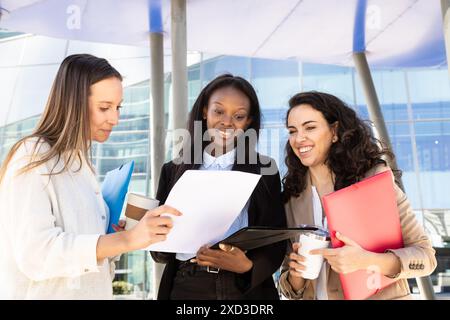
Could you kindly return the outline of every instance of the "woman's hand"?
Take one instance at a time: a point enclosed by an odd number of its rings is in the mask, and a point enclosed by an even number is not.
[[[335,272],[345,274],[359,270],[366,269],[371,265],[372,257],[372,253],[363,249],[353,240],[342,235],[338,232],[336,232],[336,237],[345,244],[343,247],[334,249],[319,249],[311,250],[309,254],[316,255],[322,255],[327,261]]]
[[[211,249],[205,246],[200,248],[197,253],[196,259],[192,259],[191,262],[195,262],[199,265],[212,267],[237,273],[243,273],[247,272],[252,269],[253,263],[246,255],[242,250],[237,247],[225,244],[219,244],[220,250],[215,249]]]
[[[288,280],[294,290],[297,291],[305,286],[305,280],[303,277],[303,273],[307,268],[301,263],[305,261],[305,257],[301,255],[297,254],[297,253],[301,246],[301,243],[295,242],[292,246],[293,252],[290,253],[289,258],[290,259],[289,264],[289,271]]]
[[[125,231],[126,223],[126,221],[124,220],[119,220],[118,225],[114,224],[112,224],[112,227],[115,232],[120,232]]]
[[[164,205],[149,211],[147,211],[143,218],[132,228],[128,230],[100,236],[97,243],[97,259],[99,263],[106,258],[113,257],[128,252],[145,248],[152,244],[165,240],[173,225],[171,217],[160,216],[163,214],[169,214],[177,216],[183,215],[179,211],[166,205]],[[119,230],[121,228],[119,223]]]
[[[305,261],[305,257],[301,255],[297,254],[297,253],[301,246],[301,244],[297,242],[294,242],[292,248],[293,248],[293,252],[289,255],[290,260],[289,263],[289,270],[290,276],[297,278],[303,278],[302,272],[306,270],[306,267],[301,263]]]
[[[162,214],[169,214],[177,216],[183,215],[177,210],[167,205],[163,205],[147,212],[137,225],[136,225],[131,229],[126,231],[128,240],[128,244],[131,250],[143,249],[152,244],[166,240],[167,235],[173,226],[172,218],[165,216],[161,217]]]

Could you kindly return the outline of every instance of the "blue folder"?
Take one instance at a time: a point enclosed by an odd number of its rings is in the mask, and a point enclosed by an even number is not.
[[[134,160],[123,165],[118,168],[108,172],[107,173],[104,180],[102,184],[102,195],[110,211],[110,215],[107,233],[113,233],[115,232],[112,227],[113,223],[117,225],[120,217],[125,200],[134,167]]]

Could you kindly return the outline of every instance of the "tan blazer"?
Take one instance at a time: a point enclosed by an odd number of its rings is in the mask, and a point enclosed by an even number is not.
[[[401,260],[401,272],[394,277],[397,281],[369,298],[375,300],[404,299],[412,299],[406,278],[410,278],[427,276],[433,272],[436,267],[435,251],[432,247],[431,243],[420,224],[417,221],[408,200],[406,196],[396,184],[395,189],[397,196],[397,200],[404,243],[404,248],[389,251],[395,254]],[[285,205],[288,226],[293,227],[302,224],[314,224],[314,220],[311,188],[310,179],[307,177],[307,185],[305,190],[296,198],[292,197]],[[305,280],[305,287],[296,292],[292,288],[288,280],[289,259],[289,255],[292,251],[292,240],[288,249],[288,253],[283,263],[279,285],[282,293],[287,299],[299,299],[312,300],[316,298],[316,280]],[[327,272],[327,292],[329,300],[338,300],[344,298],[338,274],[328,265]],[[369,171],[366,175],[367,178],[373,175],[390,169],[388,167],[380,165]]]

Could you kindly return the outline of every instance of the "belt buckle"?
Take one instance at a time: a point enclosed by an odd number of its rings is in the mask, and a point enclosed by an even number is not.
[[[220,270],[220,268],[218,268],[207,266],[207,270],[205,270],[209,273],[213,273],[218,274]]]

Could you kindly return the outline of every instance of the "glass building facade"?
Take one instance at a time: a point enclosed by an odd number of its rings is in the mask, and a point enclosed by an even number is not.
[[[87,52],[108,58],[113,65],[126,66],[131,69],[128,79],[126,73],[123,109],[120,122],[108,141],[93,146],[93,157],[101,182],[107,172],[131,160],[136,161],[130,189],[134,193],[149,194],[152,176],[148,169],[149,153],[149,79],[148,54],[143,56],[142,49],[122,48],[133,53],[125,57],[117,57],[112,53],[117,46],[102,45],[97,47],[82,43],[38,37],[28,37],[25,50],[21,44],[22,38],[2,43],[0,38],[0,87],[6,90],[0,90],[0,162],[13,143],[33,130],[45,105],[51,82],[61,61],[65,55],[78,52]],[[373,70],[373,77],[399,167],[403,172],[403,181],[408,196],[418,218],[423,224],[436,248],[450,248],[450,199],[446,185],[450,178],[450,86],[447,68],[426,69],[382,70]],[[261,152],[275,158],[282,174],[285,172],[284,159],[284,146],[287,139],[287,131],[284,126],[288,100],[296,92],[311,90],[324,91],[338,96],[355,109],[362,118],[369,119],[367,108],[358,77],[354,68],[302,63],[289,60],[284,61],[242,57],[220,56],[209,57],[198,53],[196,61],[188,66],[188,106],[191,107],[202,87],[216,76],[227,72],[247,78],[256,89],[262,109],[263,129],[258,147]],[[152,298],[152,258],[141,250],[123,256],[118,264],[115,287],[116,296],[138,299]],[[445,257],[440,257],[438,268],[433,276],[433,283],[444,288],[450,276],[450,261]],[[165,77],[166,127],[170,120],[171,79],[169,71]],[[4,59],[16,59],[18,52],[22,52],[22,61],[5,65]],[[52,45],[64,47],[56,57],[49,52]],[[34,56],[33,51],[38,46],[42,51]],[[166,160],[170,160],[170,155],[167,151]],[[41,78],[48,79],[40,83]]]

